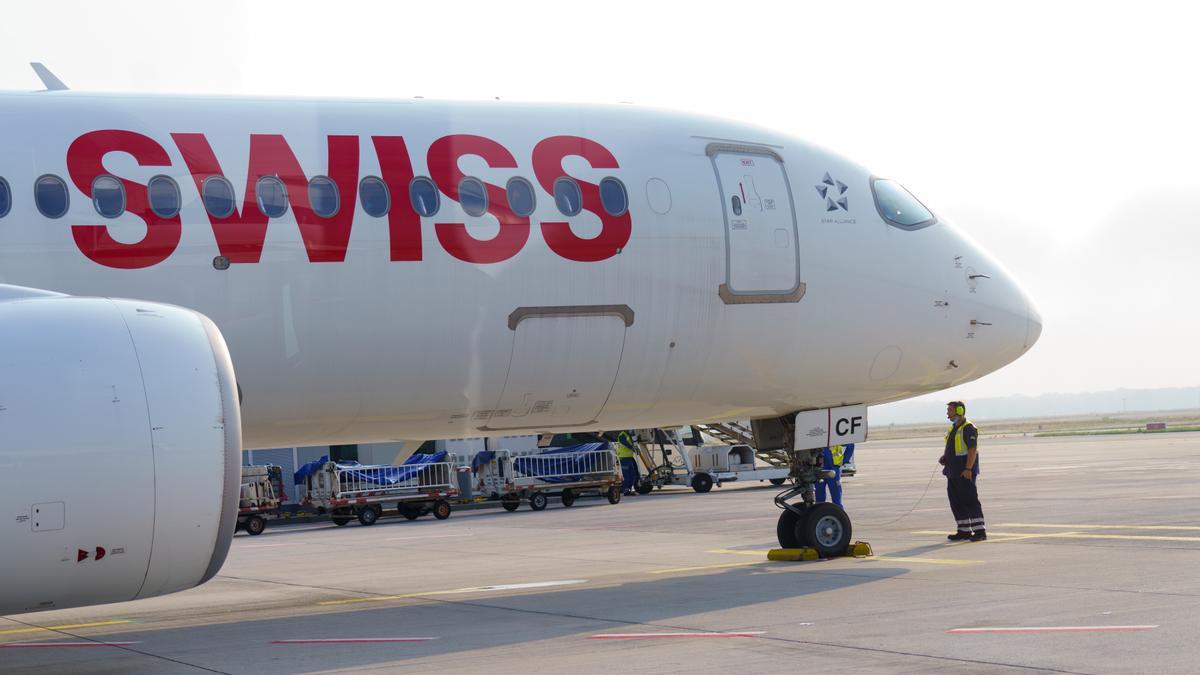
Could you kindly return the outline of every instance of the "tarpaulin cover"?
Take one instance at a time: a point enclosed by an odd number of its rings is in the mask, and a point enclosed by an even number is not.
[[[427,465],[443,462],[447,455],[446,450],[431,454],[414,454],[400,466],[381,465],[377,466],[363,465],[356,462],[339,462],[337,466],[343,476],[351,476],[360,480],[383,486],[389,486],[408,481],[427,469]]]
[[[483,451],[479,451],[472,459],[472,473],[478,473],[479,469],[493,460],[496,454],[495,451],[489,450],[485,450]]]
[[[324,465],[328,463],[329,458],[327,455],[315,460],[311,461],[301,466],[294,474],[294,485],[300,485],[305,483],[306,478],[319,472]]]
[[[609,463],[601,464],[597,456],[589,453],[596,451],[610,449],[610,443],[591,443],[547,449],[535,455],[518,457],[513,460],[514,469],[526,476],[539,478],[549,483],[566,483],[580,481],[584,473],[596,473],[598,469],[609,468]]]

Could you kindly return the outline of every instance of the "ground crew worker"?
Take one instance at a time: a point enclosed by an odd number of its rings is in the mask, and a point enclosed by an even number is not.
[[[623,481],[622,486],[624,495],[631,496],[635,495],[634,487],[640,477],[635,457],[636,451],[635,441],[631,433],[627,431],[622,431],[618,434],[616,446],[616,455],[621,464]]]
[[[982,509],[978,496],[976,482],[980,469],[977,447],[978,430],[965,416],[965,404],[961,401],[952,401],[947,404],[947,417],[953,425],[947,434],[944,453],[939,461],[944,466],[943,473],[948,478],[947,489],[950,506],[956,521],[956,532],[946,537],[951,541],[981,541],[987,539]]]
[[[824,458],[823,468],[826,473],[824,477],[818,481],[815,487],[815,498],[817,502],[826,502],[826,484],[833,502],[842,507],[842,490],[840,482],[845,451],[845,446],[835,445],[823,449]],[[833,476],[828,476],[831,471]]]

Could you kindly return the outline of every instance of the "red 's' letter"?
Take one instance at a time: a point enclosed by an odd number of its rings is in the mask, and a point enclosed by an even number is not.
[[[278,176],[285,184],[292,212],[297,222],[310,262],[342,262],[345,257],[356,204],[359,154],[357,136],[328,136],[329,176],[338,187],[341,208],[332,218],[322,218],[312,211],[308,196],[308,179],[285,139],[279,135],[253,134],[250,138],[248,172],[242,209],[224,218],[209,216],[220,253],[236,263],[254,263],[260,261],[267,227],[267,217],[257,207],[255,190],[258,179],[264,176]],[[204,180],[209,177],[223,175],[221,167],[204,135],[195,133],[178,133],[172,135],[188,166],[198,190],[202,193]]]
[[[598,216],[602,225],[601,233],[590,239],[581,238],[573,233],[568,222],[542,222],[541,227],[547,245],[562,257],[581,262],[601,261],[613,256],[628,243],[631,232],[631,219],[628,211],[620,216],[612,216],[602,209],[598,185],[576,179],[582,191],[582,208]],[[548,193],[554,195],[554,180],[566,175],[561,161],[568,156],[581,156],[597,169],[614,169],[619,167],[613,155],[602,145],[586,138],[571,136],[558,136],[545,139],[537,144],[533,151],[534,172],[539,182]]]
[[[391,207],[388,212],[390,251],[390,261],[422,261],[421,218],[409,205],[409,186],[414,177],[411,161],[403,138],[390,136],[372,136],[381,171],[381,176],[391,196]]]
[[[72,225],[71,232],[78,248],[88,258],[102,265],[120,269],[135,269],[148,267],[160,263],[172,254],[180,242],[181,228],[179,215],[168,219],[159,217],[149,208],[146,185],[120,178],[126,192],[126,211],[144,221],[146,225],[146,233],[140,241],[135,243],[122,243],[113,239],[105,225]],[[123,152],[129,154],[142,166],[170,166],[170,159],[165,149],[151,138],[131,131],[115,130],[98,130],[80,136],[69,147],[67,155],[67,168],[73,182],[84,195],[92,198],[92,184],[96,177],[106,172],[103,166],[104,156],[110,152]]]
[[[447,252],[461,260],[474,263],[494,263],[510,259],[523,248],[529,237],[529,218],[515,215],[508,206],[506,189],[485,182],[488,198],[487,212],[499,220],[499,231],[493,238],[486,240],[476,239],[470,235],[464,223],[435,223],[435,230],[440,243]],[[482,157],[492,168],[516,168],[517,164],[514,158],[502,145],[486,137],[471,135],[449,135],[435,141],[428,150],[428,165],[431,177],[443,192],[455,201],[459,201],[459,183],[464,176],[458,166],[459,158],[470,155]]]

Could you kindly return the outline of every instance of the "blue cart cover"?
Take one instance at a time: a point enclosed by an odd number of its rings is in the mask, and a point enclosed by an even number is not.
[[[360,480],[383,486],[390,486],[413,479],[428,469],[429,465],[443,462],[447,455],[446,450],[431,454],[414,454],[400,466],[380,465],[363,465],[356,462],[339,462],[336,467],[341,471],[343,476],[351,476]]]
[[[595,451],[606,450],[611,447],[608,442],[602,443],[589,443],[558,448],[550,448],[531,456],[518,457],[513,460],[514,469],[526,476],[540,478],[548,483],[565,483],[581,481],[583,473],[596,473],[599,466],[595,455],[584,454]]]
[[[301,466],[294,474],[294,484],[299,485],[304,484],[306,479],[310,476],[319,472],[323,466],[329,462],[329,458],[327,455],[315,460],[311,461]]]
[[[472,460],[472,473],[477,474],[481,468],[491,462],[495,458],[496,452],[492,450],[484,450],[477,453]]]

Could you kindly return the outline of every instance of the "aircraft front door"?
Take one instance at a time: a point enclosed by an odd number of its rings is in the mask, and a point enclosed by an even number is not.
[[[804,291],[800,275],[796,220],[791,193],[784,165],[778,154],[766,148],[713,143],[706,150],[713,164],[723,202],[726,249],[726,279],[719,289],[722,299],[728,304],[800,301]]]

